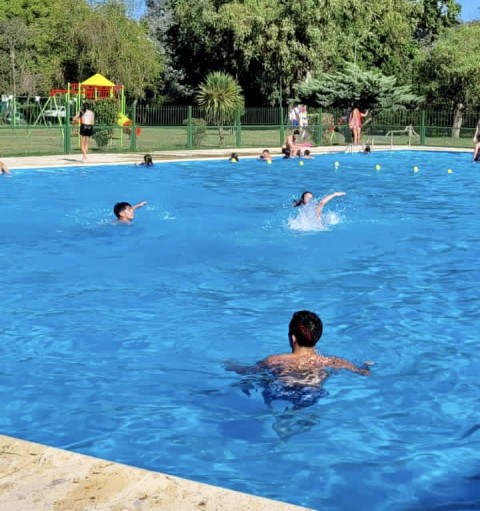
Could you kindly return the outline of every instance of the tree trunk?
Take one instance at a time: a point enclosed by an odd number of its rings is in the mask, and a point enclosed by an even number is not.
[[[463,119],[463,111],[464,107],[463,103],[457,103],[455,108],[454,115],[452,131],[452,138],[459,138]]]

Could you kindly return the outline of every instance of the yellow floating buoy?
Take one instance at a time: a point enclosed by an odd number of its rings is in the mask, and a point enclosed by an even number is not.
[[[338,161],[335,161],[334,165],[336,169],[337,168],[340,166],[340,165]]]
[[[419,172],[419,170],[418,166],[414,166],[413,169],[413,170],[415,173]]]
[[[375,167],[375,168],[378,172],[381,168],[380,164],[376,164]]]
[[[454,171],[450,168],[446,171],[450,174],[454,173],[452,172]]]
[[[303,161],[299,161],[299,165],[302,166],[304,165],[304,162]]]
[[[267,164],[272,164],[272,160],[270,159],[268,159],[267,162]]]

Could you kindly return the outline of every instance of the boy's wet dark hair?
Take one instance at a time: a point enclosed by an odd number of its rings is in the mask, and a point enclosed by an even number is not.
[[[308,156],[306,157],[310,156],[311,153],[310,150],[306,149],[304,152],[304,156]]]
[[[152,166],[153,164],[153,160],[151,155],[150,154],[146,154],[145,156],[144,154],[144,164],[147,166]]]
[[[117,218],[120,218],[120,214],[126,209],[129,207],[132,207],[130,203],[126,202],[119,202],[115,204],[113,210],[114,213]]]
[[[233,161],[238,162],[239,160],[238,154],[236,153],[232,153],[230,157],[230,160]]]
[[[366,153],[370,153],[371,152],[371,148],[370,145],[366,145],[364,152]]]
[[[289,334],[290,336],[294,335],[299,346],[311,348],[315,346],[322,335],[323,331],[323,323],[317,314],[309,311],[299,311],[294,313],[289,324]]]

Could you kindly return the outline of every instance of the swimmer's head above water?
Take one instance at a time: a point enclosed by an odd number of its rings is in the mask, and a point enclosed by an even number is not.
[[[294,313],[289,324],[289,335],[290,343],[296,342],[299,346],[303,347],[314,348],[321,337],[323,332],[323,325],[319,316],[312,312],[304,310],[305,311],[298,311]]]
[[[294,207],[297,207],[305,205],[309,203],[313,198],[313,193],[308,191],[304,191],[301,196],[299,200],[294,201]]]
[[[134,210],[131,204],[127,202],[119,202],[114,205],[113,211],[115,215],[119,221],[123,221],[130,222],[134,217]]]

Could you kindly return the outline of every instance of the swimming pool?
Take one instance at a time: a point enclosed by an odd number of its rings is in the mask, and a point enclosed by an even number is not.
[[[470,163],[470,154],[388,152],[366,155],[328,155],[304,162],[275,160],[272,165],[245,159],[234,165],[226,161],[163,163],[151,169],[124,166],[12,172],[12,177],[0,178],[2,321],[0,388],[1,433],[322,510],[369,509],[471,509],[480,498],[478,391],[480,369],[477,354],[479,240],[477,204],[480,166]],[[225,369],[226,360],[247,364],[288,349],[287,326],[293,311],[308,308],[319,313],[326,327],[318,349],[357,362],[375,360],[371,378],[342,371],[326,380],[323,396],[310,406],[298,408],[284,399],[265,404],[265,380],[240,376]],[[327,230],[299,222],[291,201],[306,189],[318,196],[338,189],[348,194],[330,204]],[[131,226],[113,225],[112,205],[119,200],[148,201]]]

